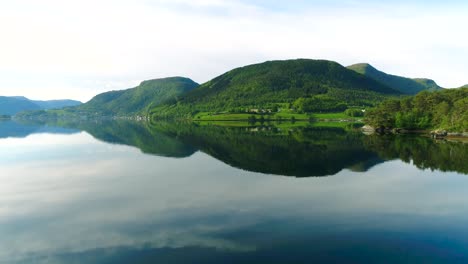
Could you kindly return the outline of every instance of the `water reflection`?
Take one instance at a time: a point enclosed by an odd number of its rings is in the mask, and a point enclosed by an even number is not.
[[[468,154],[468,143],[456,142],[441,140],[434,140],[430,138],[419,136],[397,136],[387,135],[385,136],[378,136],[364,137],[363,143],[366,148],[371,150],[378,154],[382,159],[399,159],[405,162],[410,163],[421,169],[426,169],[448,171],[456,171],[461,173],[468,174],[468,164],[467,160]]]
[[[33,134],[21,139],[0,139],[0,263],[309,263],[313,262],[340,263],[466,263],[468,250],[466,193],[468,180],[462,173],[423,170],[398,158],[424,158],[403,139],[391,146],[390,138],[370,138],[351,131],[315,127],[272,129],[203,127],[184,124],[127,125],[123,123],[101,123],[95,124],[61,124],[88,132],[71,134]],[[309,150],[314,156],[323,152],[337,164],[326,164],[308,173],[333,173],[334,177],[310,178],[272,177],[248,159],[258,157],[261,163],[266,161],[263,155],[281,164],[265,170],[287,175],[310,169],[301,159],[300,155],[309,155]],[[451,142],[435,143],[412,143],[444,154],[446,148],[451,149],[452,156],[466,153]],[[299,170],[284,165],[274,153],[289,144],[295,147],[297,162],[284,155],[279,157],[304,168]],[[239,145],[256,143],[260,148],[235,149]],[[342,160],[359,152],[360,157],[348,163]],[[150,135],[163,135],[171,139],[155,143],[159,139]],[[423,166],[444,166],[427,162]],[[246,155],[246,158],[233,158],[234,155]],[[448,171],[462,165],[455,163]],[[153,155],[142,154],[140,149]],[[341,145],[344,153],[338,153]]]
[[[11,137],[18,138],[23,138],[32,134],[39,133],[65,134],[71,134],[81,132],[77,129],[66,128],[58,126],[50,126],[46,124],[42,123],[36,123],[26,122],[28,123],[21,122],[17,122],[10,120],[0,120],[0,138],[7,138]]]
[[[386,161],[396,159],[413,164],[421,169],[452,171],[468,174],[468,164],[466,160],[468,153],[467,144],[458,142],[438,141],[426,137],[405,135],[367,136],[352,127],[322,127],[309,124],[290,127],[286,126],[276,127],[272,125],[257,127],[243,125],[232,127],[186,123],[159,123],[151,124],[120,120],[115,121],[85,122],[69,122],[54,123],[51,127],[68,127],[68,131],[83,130],[100,140],[108,143],[121,144],[137,147],[144,153],[167,157],[181,158],[190,156],[199,150],[234,167],[254,172],[299,177],[334,175],[344,169],[363,172],[374,166]]]

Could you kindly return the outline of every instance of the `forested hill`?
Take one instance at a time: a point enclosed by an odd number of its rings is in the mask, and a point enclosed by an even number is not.
[[[14,115],[20,112],[25,111],[47,109],[53,109],[65,107],[70,106],[75,106],[81,104],[81,102],[72,100],[57,100],[43,101],[31,100],[25,97],[21,96],[5,97],[7,96],[0,96],[0,115]]]
[[[76,118],[89,117],[93,118],[123,116],[134,116],[140,114],[145,115],[148,108],[153,107],[172,99],[174,100],[183,94],[200,85],[190,79],[181,77],[170,77],[168,78],[156,79],[144,81],[136,87],[124,90],[112,91],[103,93],[96,96],[86,103],[76,107],[70,107],[59,110],[42,111],[33,111],[23,112],[16,115],[17,118],[49,119],[64,118]]]
[[[409,97],[398,100],[390,100],[384,102],[374,109],[366,113],[366,122],[371,125],[377,127],[416,129],[445,129],[460,132],[468,132],[468,88],[459,88],[457,89],[448,89],[437,92],[422,92],[413,97]]]
[[[200,85],[190,79],[181,77],[170,77],[168,78],[156,79],[144,81],[139,85],[137,87],[125,90],[107,92],[97,95],[88,102],[78,107],[77,110],[91,112],[97,112],[105,114],[120,115],[136,113],[140,112],[150,107],[156,106],[170,99],[175,99],[182,94],[187,92]]]
[[[276,103],[291,103],[300,98],[311,98],[327,103],[323,110],[327,111],[341,104],[356,105],[372,104],[388,95],[396,95],[401,93],[372,79],[348,69],[335,62],[322,60],[297,59],[299,60],[273,61],[237,68],[217,77],[184,95],[178,100],[174,100],[169,104],[156,108],[152,111],[155,116],[193,115],[196,111],[242,111],[242,108],[262,108],[271,107]]]
[[[393,75],[388,74],[378,70],[371,65],[366,63],[360,63],[346,67],[349,69],[373,79],[405,94],[414,95],[420,92],[425,90],[429,91],[433,91],[442,90],[443,88],[438,85],[435,81],[429,79],[419,78],[414,79]]]

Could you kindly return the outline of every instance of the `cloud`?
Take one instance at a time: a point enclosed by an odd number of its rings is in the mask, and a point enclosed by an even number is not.
[[[87,100],[97,93],[109,90],[128,88],[145,79],[178,75],[190,77],[199,82],[204,82],[232,68],[273,59],[306,58],[320,58],[334,60],[344,64],[367,61],[388,72],[412,77],[430,77],[448,87],[460,86],[468,81],[464,79],[467,68],[464,58],[468,55],[467,36],[463,34],[467,5],[449,3],[445,6],[415,2],[390,4],[380,4],[370,1],[323,2],[294,1],[286,7],[281,2],[204,0],[196,1],[179,0],[173,1],[60,1],[54,0],[40,1],[21,0],[10,3],[3,3],[0,12],[0,31],[3,35],[0,50],[0,94],[8,95],[21,94],[36,98],[59,98],[70,97]]]

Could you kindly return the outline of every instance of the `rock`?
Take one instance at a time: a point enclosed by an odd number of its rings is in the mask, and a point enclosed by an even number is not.
[[[369,125],[366,125],[362,127],[361,130],[368,132],[374,132],[375,130],[375,128]]]
[[[435,131],[431,131],[430,133],[433,138],[442,138],[447,136],[448,134],[446,130],[433,130]]]

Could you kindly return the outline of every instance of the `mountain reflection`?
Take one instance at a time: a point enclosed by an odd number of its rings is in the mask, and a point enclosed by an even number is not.
[[[178,137],[185,143],[193,146],[217,159],[234,167],[250,171],[271,174],[302,177],[311,176],[323,176],[336,174],[343,169],[364,161],[372,160],[377,157],[374,153],[363,148],[360,139],[361,133],[349,133],[340,128],[305,127],[299,128],[287,128],[281,129],[274,127],[229,127],[190,125],[179,125],[175,127],[170,127],[172,133],[177,133]],[[161,130],[161,125],[157,124],[152,127]]]
[[[71,134],[80,132],[80,130],[60,127],[56,126],[49,126],[45,124],[41,123],[32,123],[34,122],[22,123],[16,122],[9,120],[0,121],[0,138],[23,138],[29,135],[38,133],[61,134]]]
[[[62,121],[53,123],[53,127],[67,127],[66,131],[83,130],[99,140],[114,144],[122,144],[137,147],[144,153],[166,157],[181,158],[190,156],[197,151],[201,151],[227,164],[240,169],[268,174],[301,177],[334,175],[345,168],[357,172],[363,172],[387,160],[400,159],[421,169],[436,169],[444,171],[454,171],[468,174],[468,165],[464,159],[468,154],[467,144],[457,142],[439,141],[420,136],[368,136],[353,128],[331,127],[322,127],[309,124],[294,127],[269,125],[265,126],[234,126],[230,127],[189,123],[158,123],[150,124],[121,120],[115,121],[83,122]],[[16,127],[18,131],[24,132]]]
[[[387,160],[392,159],[399,159],[407,163],[411,163],[420,169],[426,169],[446,171],[453,171],[461,173],[468,174],[468,163],[465,158],[468,157],[468,144],[465,142],[455,142],[443,140],[434,140],[430,138],[421,136],[403,136],[385,135],[383,136],[371,136],[363,138],[363,144],[365,148],[373,151],[380,157]]]

